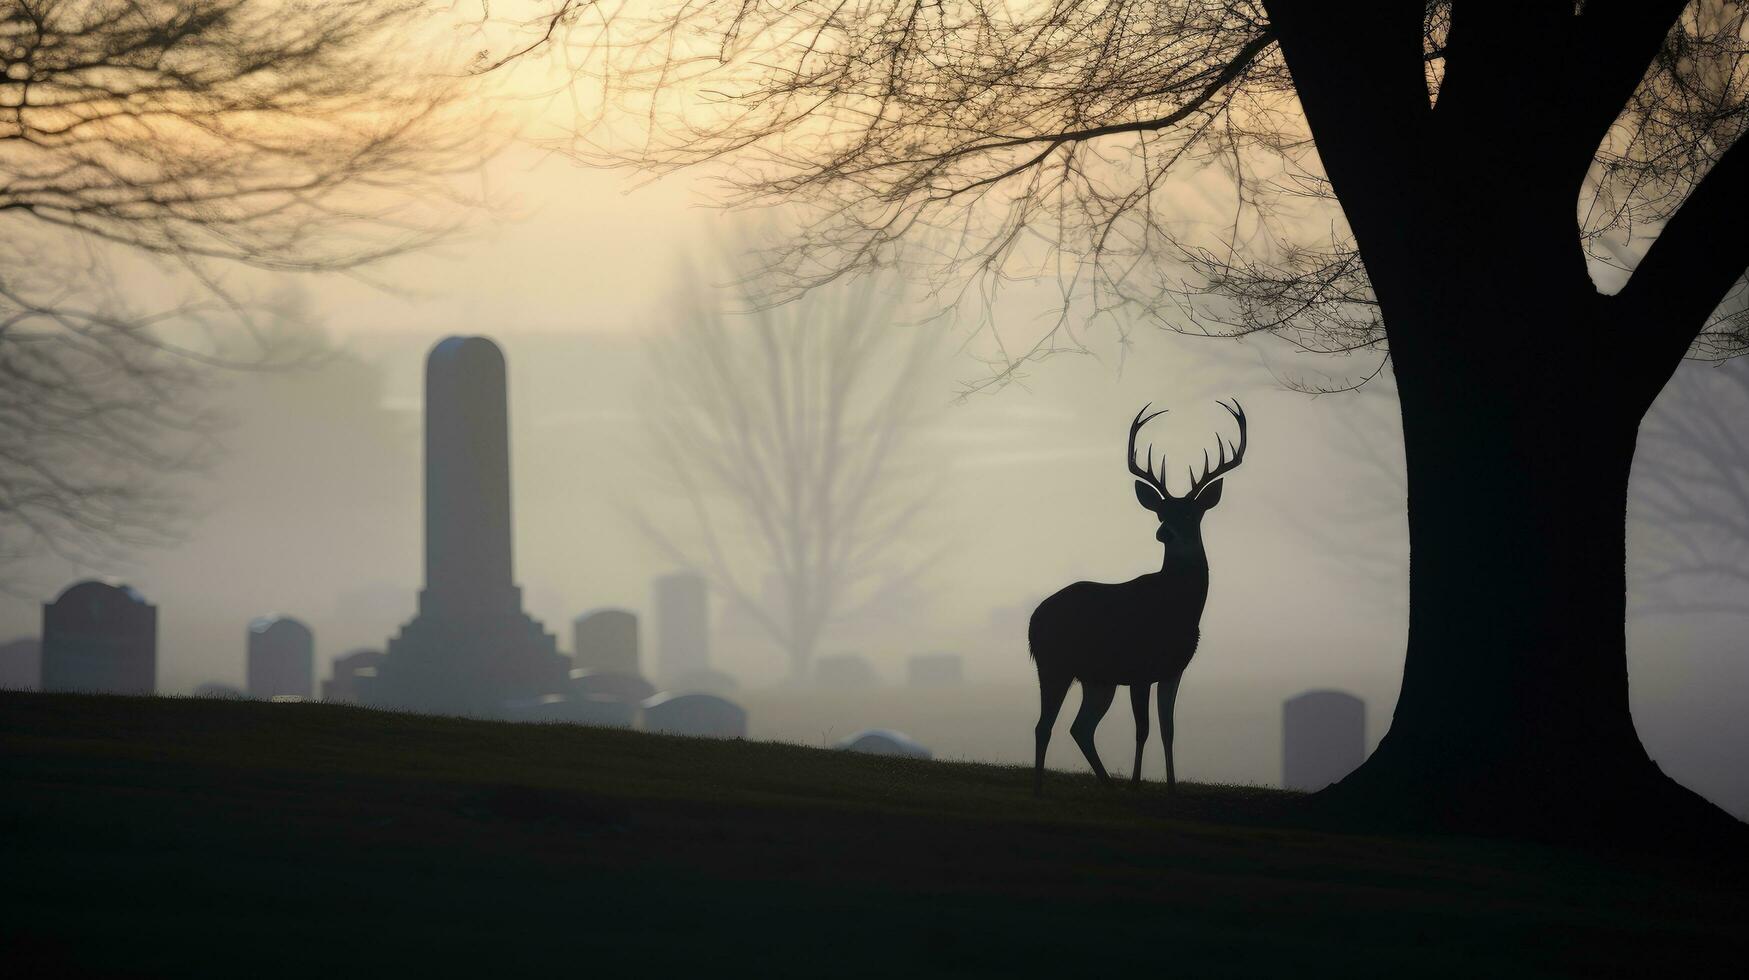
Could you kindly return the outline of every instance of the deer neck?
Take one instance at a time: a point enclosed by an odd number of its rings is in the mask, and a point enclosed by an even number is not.
[[[1209,570],[1206,552],[1200,540],[1196,540],[1191,546],[1174,549],[1168,547],[1164,552],[1160,574],[1175,579],[1195,579],[1207,583]]]

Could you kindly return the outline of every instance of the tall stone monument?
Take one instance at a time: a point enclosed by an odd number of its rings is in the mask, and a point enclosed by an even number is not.
[[[249,696],[261,699],[280,697],[311,698],[314,685],[314,641],[312,631],[303,623],[293,618],[274,615],[251,620],[247,631],[246,684]]]
[[[419,593],[417,613],[389,643],[375,676],[358,677],[359,699],[369,705],[430,712],[501,716],[508,704],[564,691],[569,679],[569,662],[557,652],[555,638],[522,610],[521,591],[513,580],[506,365],[500,348],[488,338],[451,336],[436,344],[427,358],[425,402],[425,588]]]
[[[658,678],[670,681],[709,669],[709,629],[707,585],[703,577],[693,572],[678,572],[658,577],[654,582],[654,613],[657,645],[656,666]]]
[[[42,685],[44,690],[150,695],[155,691],[157,610],[132,587],[85,580],[66,589],[55,601],[43,604]]]
[[[1283,784],[1285,788],[1310,792],[1320,790],[1344,778],[1365,760],[1366,753],[1364,700],[1344,692],[1332,690],[1318,690],[1304,693],[1286,701],[1283,707]]]

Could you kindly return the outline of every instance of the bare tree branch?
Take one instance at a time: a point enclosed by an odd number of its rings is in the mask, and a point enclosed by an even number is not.
[[[1149,324],[1197,334],[1277,333],[1310,350],[1384,350],[1376,297],[1348,225],[1359,196],[1342,212],[1328,178],[1329,154],[1360,146],[1352,165],[1377,202],[1379,181],[1444,182],[1454,152],[1522,154],[1523,141],[1572,143],[1578,156],[1549,153],[1551,180],[1581,181],[1581,244],[1597,273],[1632,265],[1688,193],[1684,181],[1709,170],[1742,129],[1745,101],[1743,3],[1593,3],[1489,13],[1477,6],[1455,20],[1448,0],[1413,6],[1200,0],[996,4],[984,0],[755,3],[708,0],[659,7],[606,0],[559,0],[528,21],[526,35],[503,43],[497,64],[548,53],[599,94],[563,148],[593,165],[639,164],[657,173],[706,164],[724,183],[728,206],[799,200],[812,206],[804,233],[770,263],[789,295],[871,266],[903,265],[950,302],[996,296],[1012,278],[1057,278],[1065,310],[1030,344],[992,336],[999,361],[978,388],[1010,381],[1026,361],[1085,347],[1069,335],[1077,323]],[[1315,153],[1270,14],[1322,23],[1329,38],[1301,68],[1326,55],[1331,71],[1366,75],[1314,90],[1350,93],[1328,111],[1325,157]],[[1584,103],[1589,113],[1531,115],[1545,128],[1490,148],[1446,147],[1421,133],[1438,101],[1451,113],[1491,112],[1500,89],[1557,105]],[[1741,323],[1717,315],[1691,344],[1695,357],[1732,354]],[[1445,77],[1454,22],[1475,72]],[[953,233],[947,248],[915,242],[921,227]],[[1377,256],[1430,244],[1381,241]],[[1605,119],[1590,110],[1625,101],[1628,109]],[[1387,206],[1378,234],[1397,234]],[[1335,139],[1346,125],[1366,138]],[[1535,57],[1507,58],[1528,43]]]
[[[0,561],[53,553],[77,565],[109,563],[120,549],[173,536],[177,512],[160,478],[199,465],[210,455],[213,429],[198,400],[208,367],[295,367],[310,353],[277,346],[268,328],[285,314],[258,300],[230,274],[241,265],[278,273],[348,270],[436,241],[456,228],[458,198],[448,178],[477,166],[486,150],[480,118],[461,118],[458,83],[437,65],[408,58],[406,40],[437,27],[419,2],[364,0],[314,4],[288,0],[0,0],[0,378]],[[147,273],[123,271],[146,259]]]

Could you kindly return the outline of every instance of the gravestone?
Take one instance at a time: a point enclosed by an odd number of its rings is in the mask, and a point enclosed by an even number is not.
[[[310,698],[314,685],[314,651],[313,634],[305,624],[293,618],[274,615],[257,618],[248,623],[247,639],[246,686],[251,697],[264,700],[279,697]]]
[[[643,703],[658,693],[654,685],[644,678],[635,674],[574,669],[571,673],[572,720],[580,724],[602,727],[632,728]]]
[[[43,605],[42,664],[41,684],[45,691],[95,692],[148,695],[155,691],[157,610],[135,590],[125,585],[113,585],[97,581],[84,581],[67,588],[55,601]]]
[[[631,705],[637,705],[658,693],[656,687],[643,677],[632,674],[573,670],[570,690],[573,696],[581,698],[609,698],[619,700]]]
[[[817,687],[836,690],[864,690],[877,686],[878,680],[873,665],[864,657],[853,653],[819,657],[815,662],[813,672],[814,681]]]
[[[646,731],[681,735],[724,738],[745,738],[747,730],[747,714],[743,708],[723,698],[707,694],[663,695],[651,698],[643,703],[643,726]]]
[[[853,735],[837,744],[838,749],[865,754],[924,759],[932,759],[932,754],[930,750],[902,733],[885,729],[870,729]]]
[[[0,645],[0,689],[33,691],[41,687],[41,644],[34,636],[12,640]]]
[[[956,654],[936,653],[910,657],[907,662],[907,686],[925,688],[956,687],[963,685],[964,678],[962,658]]]
[[[346,704],[359,702],[359,686],[362,679],[376,676],[377,669],[384,657],[384,653],[379,650],[365,648],[351,651],[335,658],[332,663],[332,677],[322,682],[322,700]]]
[[[679,572],[659,577],[654,581],[654,613],[657,645],[656,668],[658,678],[666,681],[709,668],[708,593],[704,577],[694,572]]]
[[[1366,757],[1365,706],[1361,699],[1341,691],[1321,690],[1304,693],[1286,701],[1283,708],[1283,784],[1285,788],[1310,792],[1320,790],[1340,780],[1360,766]]]
[[[634,613],[621,609],[597,609],[580,614],[573,622],[573,644],[575,667],[587,671],[636,675],[640,674],[638,620]]]

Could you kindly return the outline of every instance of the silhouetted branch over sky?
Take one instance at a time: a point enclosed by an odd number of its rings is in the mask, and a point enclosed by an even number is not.
[[[548,52],[576,72],[589,98],[569,150],[591,164],[639,163],[659,173],[711,163],[722,176],[728,205],[799,201],[812,205],[809,227],[775,265],[789,289],[804,289],[853,269],[900,261],[949,290],[993,291],[1014,274],[1058,278],[1077,316],[1049,324],[1052,332],[1117,311],[1171,329],[1213,334],[1275,333],[1306,349],[1340,354],[1388,347],[1371,281],[1315,145],[1266,5],[1247,1],[992,4],[869,0],[837,5],[708,2],[673,6],[566,0],[539,19],[526,57]],[[1538,167],[1579,194],[1580,241],[1595,278],[1612,291],[1744,125],[1742,7],[1737,3],[1589,4],[1582,25],[1549,33],[1515,56],[1523,66],[1586,63],[1586,72],[1536,73],[1569,112],[1519,123],[1494,113],[1530,73],[1506,70],[1490,80],[1459,71],[1454,91],[1470,91],[1493,132],[1467,173],[1485,182],[1490,166]],[[1436,1],[1403,22],[1393,114],[1434,117],[1446,84],[1454,4]],[[1712,313],[1749,260],[1728,248],[1670,258],[1671,273],[1694,282],[1701,258],[1721,264],[1723,281],[1690,293]],[[1721,314],[1683,344],[1703,356],[1729,356],[1742,347],[1741,321]],[[1736,212],[1727,199],[1691,210],[1686,222],[1723,221]],[[907,235],[923,227],[956,230],[952,246]],[[1048,336],[1012,355],[1020,360],[1062,349]],[[1381,165],[1393,150],[1377,141],[1367,151]],[[1638,293],[1664,294],[1650,270]],[[1469,99],[1446,106],[1452,117],[1471,112]]]
[[[446,177],[478,163],[479,126],[459,124],[456,82],[402,52],[426,22],[420,4],[366,0],[313,4],[258,0],[127,2],[120,0],[44,0],[0,5],[0,334],[0,558],[52,550],[72,560],[168,534],[172,515],[153,478],[199,463],[203,439],[184,436],[205,426],[193,393],[204,367],[296,365],[308,353],[275,348],[261,304],[229,275],[239,265],[282,273],[350,270],[436,241],[456,226]],[[123,287],[120,265],[152,264],[172,295]]]

